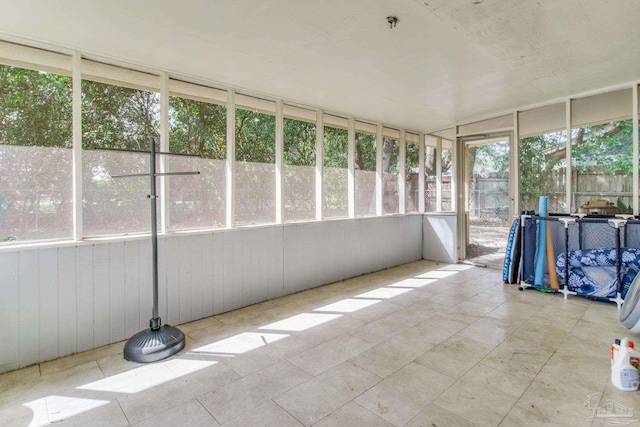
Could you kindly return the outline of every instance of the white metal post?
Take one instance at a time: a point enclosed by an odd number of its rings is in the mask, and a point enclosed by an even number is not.
[[[378,123],[377,125],[376,142],[376,215],[380,217],[383,213],[383,167],[382,163],[383,153],[383,130],[382,125]]]
[[[160,140],[160,152],[169,152],[169,77],[167,72],[162,72],[160,77],[161,81],[160,104],[161,123]],[[161,233],[166,233],[170,226],[170,220],[169,179],[164,176],[160,176],[160,215]],[[164,173],[168,172],[168,164],[171,160],[165,156],[159,156],[159,165],[160,173]]]
[[[355,121],[353,117],[348,118],[348,218],[355,218]]]
[[[72,62],[72,178],[73,216],[73,236],[74,240],[79,241],[83,239],[83,223],[82,200],[83,195],[82,182],[82,122],[82,61],[81,54],[77,51],[73,53]]]
[[[633,193],[633,215],[639,215],[639,198],[640,197],[639,190],[640,183],[639,182],[639,140],[638,127],[639,123],[638,102],[638,83],[634,83],[632,93],[633,99],[632,103],[633,113],[632,119],[633,121],[632,129],[633,139],[633,181],[632,185]]]
[[[406,134],[403,128],[400,132],[398,168],[397,186],[398,190],[398,198],[399,214],[406,214],[406,208],[405,204],[406,200],[405,196],[406,182]]]
[[[226,224],[229,229],[235,227],[235,93],[234,89],[229,89],[227,93],[227,106],[226,141],[227,145],[226,168]]]
[[[514,129],[511,139],[510,146],[510,169],[509,180],[511,184],[510,189],[511,194],[510,197],[511,201],[510,212],[510,217],[515,217],[520,212],[520,197],[519,190],[520,186],[519,165],[519,119],[517,111],[513,113]]]
[[[567,212],[573,212],[572,189],[572,138],[571,131],[572,133],[571,112],[571,100],[567,99],[565,106],[566,126],[566,174],[565,172],[566,185],[565,192]]]
[[[442,138],[438,137],[436,140],[436,151],[435,155],[436,171],[436,212],[442,212],[442,155],[443,151],[442,146]],[[453,198],[453,183],[451,183],[452,193],[452,200]]]
[[[316,220],[322,220],[323,216],[323,169],[324,155],[323,151],[324,143],[324,114],[322,110],[317,110],[316,129],[316,179],[315,185],[316,215]]]
[[[276,189],[275,193],[276,223],[279,224],[283,223],[284,217],[283,178],[283,158],[284,128],[283,105],[281,100],[276,100],[276,107],[275,142],[275,153],[276,157],[275,162],[275,183]]]
[[[425,159],[426,151],[425,147],[426,143],[425,134],[419,134],[419,166],[418,189],[419,191],[417,203],[418,203],[418,213],[425,213]]]
[[[458,260],[462,260],[466,259],[466,247],[469,240],[467,222],[466,202],[468,199],[468,188],[466,184],[465,174],[467,173],[465,165],[466,159],[465,141],[459,137],[459,127],[456,127],[456,138],[452,148],[452,166],[453,170],[451,175],[453,181],[451,186],[452,190],[452,210],[456,212],[457,224],[457,248]]]
[[[451,204],[452,202],[451,210],[456,212],[459,203],[464,213],[465,205],[464,199],[465,195],[465,182],[464,178],[465,170],[463,161],[464,157],[464,141],[462,144],[458,144],[457,132],[458,131],[456,127],[456,140],[452,142],[451,155],[451,162],[452,166],[451,175]]]

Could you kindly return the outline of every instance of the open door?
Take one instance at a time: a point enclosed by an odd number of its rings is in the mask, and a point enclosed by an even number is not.
[[[503,267],[505,253],[511,221],[513,217],[510,189],[509,162],[511,135],[484,135],[476,137],[465,137],[459,146],[464,147],[464,229],[464,260],[500,269]]]

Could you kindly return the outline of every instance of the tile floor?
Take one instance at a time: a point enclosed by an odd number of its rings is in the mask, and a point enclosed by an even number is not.
[[[431,426],[567,426],[608,425],[614,408],[637,411],[635,419],[629,411],[616,420],[640,425],[640,393],[617,391],[609,382],[609,348],[614,338],[626,335],[614,304],[592,302],[575,296],[565,301],[561,295],[517,290],[516,285],[502,285],[500,271],[466,265],[449,265],[420,261],[292,295],[180,326],[187,336],[187,348],[173,359],[143,366],[123,361],[121,343],[0,375],[0,426],[76,425],[81,426]]]

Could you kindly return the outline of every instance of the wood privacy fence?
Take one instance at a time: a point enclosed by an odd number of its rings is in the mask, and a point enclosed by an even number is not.
[[[573,212],[578,212],[584,205],[600,200],[605,200],[618,207],[617,213],[629,213],[633,203],[633,185],[631,176],[621,174],[609,175],[594,173],[579,173],[573,170],[572,177],[571,207]],[[557,172],[549,175],[546,184],[548,189],[544,192],[521,192],[521,203],[524,209],[532,209],[537,210],[539,195],[545,195],[549,197],[549,212],[567,212],[567,206],[564,173],[564,168]]]
[[[583,205],[596,200],[606,200],[619,207],[620,214],[632,206],[632,177],[624,175],[580,174],[574,171],[572,179],[573,186],[572,197],[573,210],[577,211]],[[509,210],[509,182],[507,177],[483,177],[475,175],[471,185],[471,198],[469,207],[470,215],[478,217],[498,217],[502,219],[507,219]],[[564,174],[560,172],[549,177],[548,183],[553,183],[551,191],[539,192],[521,192],[521,201],[523,209],[532,209],[537,211],[539,196],[544,195],[549,196],[549,212],[560,213],[567,211],[566,196]],[[427,177],[425,185],[425,207],[427,212],[436,211],[436,177]],[[443,211],[451,208],[451,176],[442,176],[442,183]],[[417,175],[414,182],[417,190]]]

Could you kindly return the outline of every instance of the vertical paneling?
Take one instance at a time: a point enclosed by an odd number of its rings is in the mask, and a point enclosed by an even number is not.
[[[58,251],[58,272],[59,294],[59,350],[60,356],[70,355],[76,351],[77,315],[76,309],[77,297],[77,284],[76,271],[77,267],[76,258],[76,248],[72,247],[61,247]]]
[[[326,266],[317,260],[325,260],[324,241],[324,231],[322,227],[322,223],[316,223],[309,227],[303,227],[302,232],[303,238],[301,244],[303,245],[301,250],[304,255],[303,263],[301,265],[303,270],[299,273],[304,282],[304,286],[300,289],[308,289],[316,286],[322,279],[322,272],[325,270]],[[286,278],[286,269],[283,272]],[[308,273],[303,272],[306,269]],[[286,249],[282,253],[286,253]],[[286,255],[284,259],[286,263]]]
[[[93,335],[94,321],[94,313],[93,262],[93,252],[95,245],[78,246],[77,249],[77,325],[77,351],[79,352],[94,348],[94,339]]]
[[[202,285],[202,313],[203,317],[213,316],[214,312],[214,268],[215,264],[214,251],[214,239],[212,234],[207,234],[202,236],[201,250],[201,254],[200,258],[201,262],[201,278],[200,278]]]
[[[326,275],[323,279],[328,282],[333,282],[339,280],[343,275],[343,259],[345,252],[345,245],[349,242],[342,239],[344,238],[337,229],[337,225],[340,221],[333,221],[331,222],[327,222],[326,232],[323,239],[323,249],[326,256],[326,260],[328,269]],[[348,236],[352,238],[354,236]]]
[[[180,303],[179,323],[183,323],[191,321],[193,319],[192,314],[192,294],[191,271],[191,259],[192,255],[191,250],[191,244],[192,236],[181,236],[178,238],[179,242],[179,252],[174,255],[179,268],[178,281],[171,285],[178,287],[180,295],[179,299]]]
[[[401,240],[404,244],[400,247],[404,247],[406,251],[399,260],[401,263],[419,260],[422,259],[422,248],[423,244],[421,236],[422,236],[422,216],[416,215],[410,215],[406,224],[398,220],[398,224],[403,225],[407,225],[403,229],[403,234]]]
[[[202,278],[202,273],[204,260],[202,256],[203,254],[203,235],[195,235],[191,237],[190,258],[190,264],[189,269],[191,273],[191,284],[192,290],[191,294],[192,306],[192,316],[190,320],[200,319],[204,317],[203,306],[204,296]]]
[[[100,295],[95,297],[97,301],[102,301],[108,312],[101,314],[108,330],[106,331],[110,337],[110,342],[116,342],[125,338],[125,274],[125,242],[114,242],[107,245],[102,245],[107,249],[107,253],[102,253],[99,255],[108,257],[109,274],[107,275],[108,281],[100,291]]]
[[[212,296],[213,300],[213,309],[215,314],[223,313],[224,307],[224,295],[225,283],[228,279],[225,274],[227,263],[226,265],[225,254],[229,251],[225,251],[225,242],[227,238],[226,236],[231,233],[226,232],[212,235],[213,260],[211,260],[213,267],[213,292]]]
[[[298,290],[299,282],[299,269],[295,268],[299,261],[304,255],[298,248],[297,243],[302,237],[302,227],[297,224],[293,224],[284,228],[283,242],[284,262],[284,271],[289,273],[284,275],[283,285],[285,293],[293,293]]]
[[[234,241],[240,244],[235,246],[234,255],[235,260],[234,258],[234,264],[240,266],[240,269],[234,272],[234,276],[240,279],[238,284],[234,288],[234,307],[236,308],[251,304],[255,302],[254,292],[255,270],[262,268],[256,255],[262,249],[263,241],[263,235],[260,229],[254,230],[244,230],[237,234],[239,238]]]
[[[20,302],[19,288],[17,285],[19,282],[19,252],[0,254],[0,323],[2,327],[0,334],[0,338],[3,342],[0,346],[0,372],[16,369],[20,367],[20,312],[19,308]]]
[[[261,302],[267,300],[274,286],[273,281],[275,277],[276,266],[270,263],[271,257],[268,255],[276,250],[275,244],[276,240],[275,236],[281,229],[281,227],[271,227],[265,229],[264,252],[257,254],[260,259],[259,265],[261,265],[264,272],[263,279],[258,278],[255,284],[257,302]],[[260,269],[255,273],[260,277]],[[261,285],[260,281],[264,281],[265,282]]]
[[[39,327],[40,323],[39,314],[38,264],[38,250],[20,252],[19,263],[19,291],[20,305],[20,362],[21,366],[26,366],[38,362],[40,337],[39,336]]]
[[[139,243],[139,330],[143,330],[149,327],[149,323],[152,316],[153,297],[152,260],[152,249],[151,240],[141,240]],[[164,322],[166,318],[166,298],[161,298],[162,293],[161,289],[166,289],[165,284],[161,285],[160,260],[160,242],[158,245],[158,269],[159,315]]]
[[[118,256],[118,250],[113,250],[114,246],[122,248],[122,242],[98,245],[94,246],[93,281],[94,328],[94,344],[96,347],[103,346],[123,338],[121,332],[112,333],[113,327],[112,321],[116,318],[116,325],[119,325],[119,313],[111,313],[112,308],[117,311],[119,307],[117,302],[117,298],[122,291],[123,284],[115,280],[116,283],[112,288],[111,283],[111,275],[115,273],[122,275],[122,253]],[[114,251],[116,256],[121,262],[112,264],[111,259],[114,255]],[[123,329],[116,326],[115,331],[120,331]],[[112,300],[116,301],[114,304],[110,304]]]
[[[168,317],[162,321],[174,325],[180,323],[181,316],[180,312],[181,306],[181,299],[179,283],[180,281],[180,264],[179,260],[180,248],[180,238],[168,238],[166,242],[167,251],[166,249],[167,284],[166,282],[167,290],[166,295],[167,295]]]
[[[341,280],[345,278],[354,276],[359,274],[359,269],[354,259],[360,239],[357,228],[349,221],[341,221],[337,223],[337,236],[339,239],[339,244],[342,249],[340,276],[335,279],[337,280]],[[391,245],[391,242],[386,242],[387,245]]]
[[[259,302],[262,289],[265,285],[264,278],[267,272],[265,268],[264,258],[266,257],[266,236],[265,229],[258,229],[254,230],[246,230],[241,233],[242,263],[242,286],[238,290],[242,292],[237,296],[238,306],[250,305]],[[256,274],[261,271],[260,275]]]
[[[158,288],[159,310],[159,315],[164,323],[168,323],[171,324],[169,315],[168,314],[168,301],[167,297],[168,293],[167,284],[167,278],[169,266],[167,261],[168,257],[168,246],[166,238],[158,238]],[[148,312],[142,313],[143,317],[148,321],[150,317],[152,306],[151,297],[148,301]],[[151,254],[148,258],[149,262],[149,282],[151,285]],[[151,242],[149,242],[145,251],[151,252]],[[142,307],[144,312],[145,305],[143,305]],[[147,317],[143,315],[147,313]]]
[[[311,288],[321,281],[328,265],[327,261],[330,251],[324,251],[325,223],[314,223],[310,224],[296,224],[284,228],[283,233],[281,255],[282,262],[283,288],[284,295]]]
[[[256,280],[255,285],[257,301],[255,302],[261,302],[268,299],[274,286],[273,282],[275,277],[276,266],[271,263],[271,258],[269,254],[277,250],[275,246],[276,238],[276,234],[281,231],[281,227],[272,227],[264,230],[265,231],[264,252],[258,254],[264,273],[264,284],[261,285],[261,279]],[[255,273],[260,276],[260,269]]]
[[[176,235],[159,238],[159,313],[164,323],[179,324],[295,292],[422,258],[422,215],[411,216],[343,220],[218,231],[208,234]],[[3,326],[0,371],[14,369],[56,357],[122,340],[147,327],[151,315],[152,291],[150,238],[58,248],[26,250],[0,253],[0,320]]]
[[[232,288],[229,309],[236,309],[243,306],[242,302],[246,291],[244,287],[245,277],[245,266],[249,267],[250,262],[248,261],[251,257],[251,247],[245,248],[244,241],[246,233],[255,230],[240,230],[232,234],[233,238],[232,255],[233,253],[232,266]],[[225,310],[228,308],[225,305]]]
[[[425,259],[449,263],[456,263],[458,257],[457,250],[456,219],[455,215],[449,214],[442,214],[438,215],[433,215],[425,216],[423,224],[423,239],[424,243],[423,250],[423,258]]]
[[[284,295],[284,279],[283,275],[284,271],[283,260],[284,227],[279,227],[272,230],[272,236],[271,247],[267,254],[267,263],[270,267],[270,272],[269,289],[266,296],[266,299],[273,299]]]
[[[242,282],[242,251],[239,242],[239,234],[242,232],[235,230],[224,234],[224,263],[225,267],[224,272],[223,303],[223,311],[228,311],[236,308],[234,298],[234,289],[241,286]]]
[[[367,219],[362,219],[356,222],[358,239],[354,243],[356,246],[353,256],[354,257],[353,262],[358,269],[357,274],[362,274],[369,271],[371,265],[375,263],[374,254],[369,253],[368,249],[377,240],[375,234],[376,228],[371,224],[375,224]]]
[[[139,250],[140,242],[137,240],[125,242],[125,247],[124,251],[125,255],[125,323],[125,329],[126,337],[129,337],[138,332],[142,329],[140,323],[140,267]]]
[[[38,250],[38,275],[39,301],[39,313],[40,325],[39,336],[40,340],[39,347],[40,349],[39,360],[50,360],[59,357],[59,310],[58,261],[58,249],[56,248]]]

